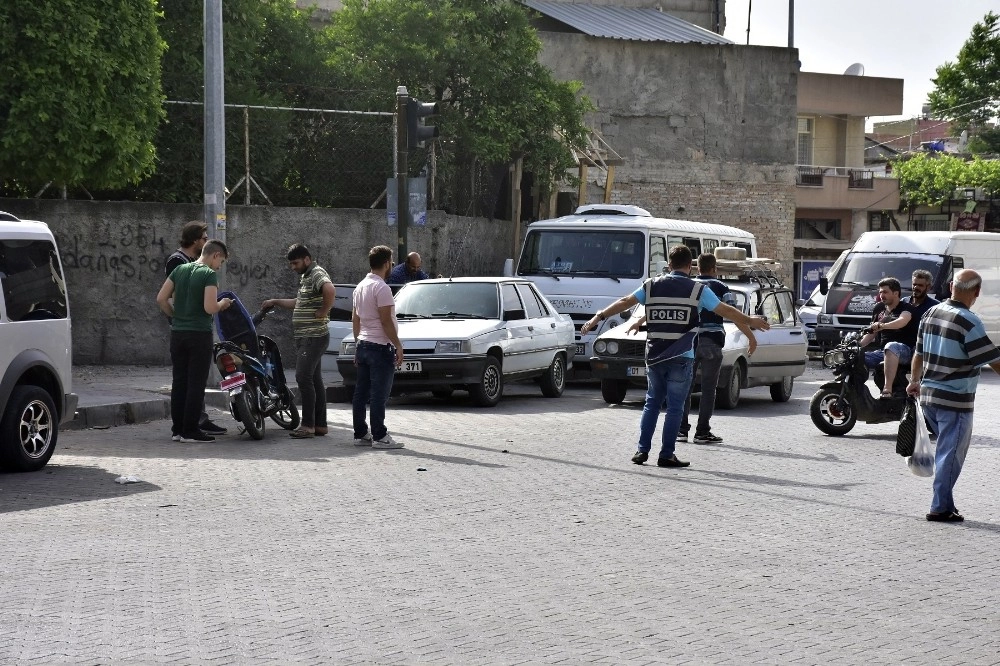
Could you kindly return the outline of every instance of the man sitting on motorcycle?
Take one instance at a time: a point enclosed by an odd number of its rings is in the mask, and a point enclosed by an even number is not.
[[[880,398],[890,398],[892,394],[892,387],[900,364],[909,365],[916,339],[919,320],[914,314],[913,306],[901,300],[901,284],[896,278],[886,277],[878,282],[880,302],[873,309],[872,322],[861,341],[862,348],[877,340],[878,350],[865,352],[865,365],[869,368],[874,368],[884,361],[885,382]]]

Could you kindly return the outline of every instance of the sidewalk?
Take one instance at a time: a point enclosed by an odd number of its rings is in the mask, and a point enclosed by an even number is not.
[[[103,428],[136,423],[144,423],[170,417],[170,398],[171,368],[167,366],[73,366],[72,390],[80,397],[75,418],[64,425],[63,429]],[[335,371],[324,371],[328,402],[345,402],[350,399],[340,375]],[[228,411],[227,396],[217,389],[210,388],[205,391],[207,407]],[[297,396],[293,372],[286,372],[286,381]]]

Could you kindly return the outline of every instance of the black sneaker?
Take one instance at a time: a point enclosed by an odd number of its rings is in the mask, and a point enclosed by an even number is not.
[[[658,467],[689,467],[690,462],[681,461],[674,455],[669,458],[662,458],[658,459],[657,464]]]
[[[690,426],[686,428],[682,427],[678,432],[677,441],[684,441],[684,442],[688,441],[690,430]]]
[[[631,459],[634,464],[642,465],[648,458],[648,452],[637,451]]]
[[[939,513],[930,513],[926,514],[926,521],[943,522],[963,522],[964,518],[961,514],[957,512]]]
[[[217,425],[210,420],[206,420],[199,425],[200,430],[205,433],[211,435],[220,435],[225,434],[228,432],[227,428]]]
[[[185,443],[202,442],[210,442],[215,441],[215,437],[204,432],[198,431],[198,432],[180,435],[180,441]]]
[[[710,432],[706,434],[694,434],[693,443],[698,444],[717,444],[723,442],[723,438],[716,436]]]

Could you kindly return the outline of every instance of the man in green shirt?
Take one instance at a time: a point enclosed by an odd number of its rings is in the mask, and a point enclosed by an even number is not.
[[[175,268],[164,282],[156,298],[159,307],[167,316],[172,318],[170,351],[172,364],[171,411],[175,439],[184,442],[208,442],[216,439],[198,428],[204,400],[205,389],[212,360],[213,338],[212,331],[213,315],[231,306],[232,300],[228,298],[218,299],[218,271],[229,255],[225,244],[217,240],[209,240],[204,246],[198,259]]]
[[[300,275],[300,283],[297,295],[294,299],[268,299],[261,304],[265,310],[276,306],[292,310],[293,333],[296,349],[296,370],[295,377],[302,403],[302,419],[301,426],[289,434],[295,438],[306,438],[327,434],[326,394],[321,369],[321,360],[329,344],[328,319],[335,300],[335,288],[327,272],[313,261],[309,250],[304,244],[294,244],[289,248],[286,257],[292,270]]]

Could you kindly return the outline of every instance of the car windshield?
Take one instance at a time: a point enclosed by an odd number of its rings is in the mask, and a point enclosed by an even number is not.
[[[638,231],[603,231],[538,229],[528,232],[518,269],[518,275],[550,274],[591,276],[614,278],[639,278],[645,274],[645,245],[643,233]]]
[[[871,287],[875,287],[880,280],[887,277],[893,277],[899,280],[904,290],[909,291],[912,273],[918,269],[929,270],[933,276],[937,276],[942,263],[942,257],[922,254],[879,254],[853,253],[848,255],[832,284],[851,284]]]
[[[396,295],[396,313],[398,318],[474,318],[499,319],[499,297],[496,283],[490,282],[411,282]]]

